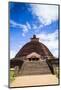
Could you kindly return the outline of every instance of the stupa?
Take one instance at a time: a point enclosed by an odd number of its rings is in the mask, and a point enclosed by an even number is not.
[[[11,59],[10,63],[10,67],[16,68],[15,69],[15,70],[18,76],[19,75],[30,75],[45,74],[51,74],[53,72],[52,69],[52,67],[51,69],[47,62],[49,60],[54,60],[55,58],[50,51],[45,45],[40,42],[39,43],[39,38],[36,38],[36,35],[32,35],[34,36],[32,37],[30,42],[26,43],[19,51],[13,59]]]

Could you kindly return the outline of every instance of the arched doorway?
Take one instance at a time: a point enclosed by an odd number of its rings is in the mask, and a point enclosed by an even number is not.
[[[40,55],[34,52],[28,55],[27,56],[27,60],[32,61],[36,61],[40,60]]]

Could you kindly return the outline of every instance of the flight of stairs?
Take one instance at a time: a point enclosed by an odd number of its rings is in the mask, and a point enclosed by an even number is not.
[[[25,61],[27,62],[24,62],[22,66],[20,72],[19,70],[19,75],[32,75],[45,74],[51,74],[51,72],[49,68],[47,63],[45,62],[47,61],[31,61],[33,62],[29,61]]]

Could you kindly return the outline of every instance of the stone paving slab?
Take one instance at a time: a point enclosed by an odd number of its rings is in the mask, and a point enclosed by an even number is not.
[[[42,85],[53,85],[51,84],[55,85],[58,84],[58,79],[55,75],[49,74],[45,75],[36,75],[22,76],[16,77],[16,78],[10,85],[10,87],[16,87],[29,86]]]

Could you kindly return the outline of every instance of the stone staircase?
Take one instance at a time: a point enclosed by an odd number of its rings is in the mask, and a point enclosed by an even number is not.
[[[51,74],[51,72],[49,68],[47,63],[45,62],[47,61],[28,61],[24,62],[22,66],[20,72],[19,70],[19,75],[32,75],[45,74]]]

